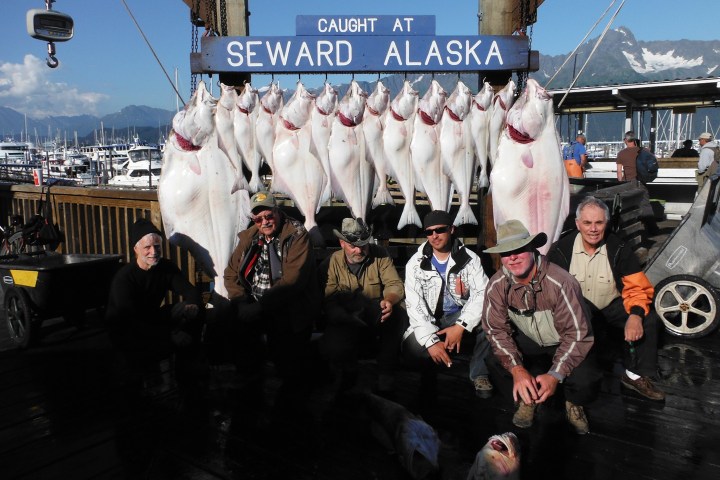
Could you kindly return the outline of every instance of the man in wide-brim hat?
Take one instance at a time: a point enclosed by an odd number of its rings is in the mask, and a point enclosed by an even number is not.
[[[589,353],[594,341],[578,282],[568,272],[549,262],[536,250],[547,242],[547,235],[542,232],[532,235],[520,221],[510,220],[497,227],[497,245],[484,251],[501,255],[502,268],[489,280],[482,318],[482,324],[494,353],[488,364],[492,380],[504,394],[512,391],[513,400],[519,404],[512,423],[521,428],[528,428],[532,423],[537,405],[546,401],[555,394],[560,383],[565,384],[566,411],[567,419],[578,434],[588,433],[589,428],[583,407],[595,398],[601,377]]]
[[[368,351],[377,350],[378,375],[375,388],[378,392],[387,396],[393,394],[395,372],[399,359],[399,352],[402,333],[407,324],[407,318],[402,301],[404,297],[403,283],[394,266],[393,261],[385,249],[375,243],[369,228],[361,219],[344,218],[340,230],[334,229],[333,233],[338,239],[341,249],[333,254],[321,268],[325,297],[324,306],[327,322],[325,332],[320,342],[321,352],[342,370],[341,390],[346,390],[356,385],[358,374],[358,357]],[[378,348],[373,348],[377,342]]]

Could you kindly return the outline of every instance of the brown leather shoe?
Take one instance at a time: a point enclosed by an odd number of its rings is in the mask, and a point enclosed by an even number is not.
[[[661,401],[665,399],[665,393],[653,384],[651,380],[647,377],[642,376],[635,380],[632,380],[624,373],[621,380],[622,385],[635,391],[645,397],[652,400]]]
[[[575,405],[572,402],[566,401],[566,416],[568,421],[579,435],[583,435],[589,433],[589,425],[582,406]]]
[[[520,428],[527,428],[532,425],[537,404],[531,404],[529,405],[524,402],[520,400],[518,407],[512,419],[512,423],[516,426]]]

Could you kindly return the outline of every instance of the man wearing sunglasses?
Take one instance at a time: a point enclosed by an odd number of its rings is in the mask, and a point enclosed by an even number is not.
[[[493,380],[503,393],[512,392],[513,399],[519,406],[512,420],[517,427],[526,428],[532,425],[537,405],[545,402],[555,394],[559,384],[564,383],[566,415],[569,422],[578,434],[588,434],[589,428],[583,407],[595,398],[599,385],[600,375],[589,353],[594,341],[578,282],[566,271],[550,262],[536,250],[548,241],[545,232],[531,235],[520,221],[510,220],[497,227],[497,245],[484,251],[501,255],[502,268],[490,280],[486,290],[482,324],[495,355],[488,363]]]
[[[354,387],[358,378],[358,357],[367,351],[376,350],[378,372],[375,391],[388,398],[394,395],[394,375],[399,360],[400,344],[403,332],[407,325],[407,317],[402,301],[404,297],[403,282],[397,272],[392,259],[384,248],[376,244],[367,225],[361,220],[346,217],[342,222],[340,231],[334,229],[333,233],[338,238],[341,249],[329,257],[325,267],[321,268],[325,296],[324,307],[327,324],[324,334],[320,341],[322,354],[342,369],[341,392]]]
[[[238,234],[238,243],[224,272],[224,281],[230,300],[229,336],[234,345],[232,350],[239,373],[245,375],[246,385],[255,385],[254,398],[261,403],[266,349],[283,381],[275,403],[280,409],[302,405],[307,388],[307,373],[308,349],[312,326],[318,315],[320,300],[315,271],[315,261],[308,234],[301,222],[283,214],[270,192],[262,191],[252,195],[250,202],[253,224]]]
[[[469,367],[469,376],[477,396],[481,398],[490,398],[493,389],[484,360],[490,349],[482,329],[479,325],[483,304],[484,291],[488,280],[477,255],[465,247],[459,239],[454,238],[453,216],[443,211],[432,211],[426,215],[423,221],[424,232],[427,239],[407,263],[405,281],[406,303],[410,325],[405,334],[402,346],[403,355],[410,363],[419,363],[423,370],[423,390],[431,390],[422,394],[433,395],[436,369],[433,364],[450,368],[453,364],[451,354],[459,352],[464,337],[471,335],[475,336],[475,344]]]

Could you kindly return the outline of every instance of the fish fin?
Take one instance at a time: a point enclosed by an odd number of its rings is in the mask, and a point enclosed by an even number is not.
[[[397,228],[399,230],[408,225],[413,224],[421,228],[422,223],[415,207],[413,203],[407,200],[402,212],[399,223]]]
[[[252,175],[249,184],[249,191],[254,192],[261,191],[259,190],[264,190],[264,186],[259,176],[257,175]]]
[[[484,188],[488,188],[489,186],[489,180],[485,171],[483,170],[482,170],[478,177],[477,181],[478,189]]]
[[[242,174],[241,174],[237,176],[235,181],[231,190],[231,194],[232,194],[240,190],[248,190],[249,188],[248,182]]]
[[[478,223],[477,219],[472,211],[470,205],[461,205],[459,210],[455,218],[454,223],[457,226],[465,224],[470,224],[477,225]]]
[[[395,203],[388,189],[386,188],[379,188],[376,194],[373,199],[372,204],[372,208],[375,208],[381,205],[385,204],[394,205]]]
[[[188,166],[192,172],[196,174],[197,175],[201,175],[201,166],[197,154],[193,154],[188,156]]]

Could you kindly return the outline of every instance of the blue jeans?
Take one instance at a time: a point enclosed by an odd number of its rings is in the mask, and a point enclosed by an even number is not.
[[[475,343],[469,365],[469,377],[471,381],[479,377],[488,376],[488,370],[485,360],[490,351],[490,345],[486,339],[484,329],[479,325],[471,332],[464,332],[463,336],[472,335],[475,337]],[[434,364],[427,350],[424,346],[419,344],[413,333],[404,340],[402,344],[402,351],[404,360],[421,368],[433,366]],[[453,314],[444,316],[436,322],[440,330],[447,328],[455,324],[460,316],[461,310]],[[454,353],[450,352],[451,358]]]

